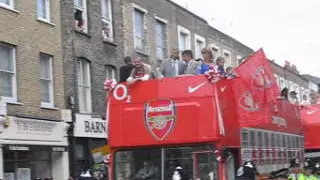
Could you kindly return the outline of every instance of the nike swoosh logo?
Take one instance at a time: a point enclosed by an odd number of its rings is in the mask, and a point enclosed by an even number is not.
[[[307,114],[310,115],[316,112],[317,112],[317,110],[313,110],[311,111],[307,111]]]
[[[220,89],[221,92],[224,92],[226,88],[226,86],[222,87]]]
[[[188,93],[192,93],[196,91],[208,82],[206,81],[194,87],[190,86],[188,88]]]

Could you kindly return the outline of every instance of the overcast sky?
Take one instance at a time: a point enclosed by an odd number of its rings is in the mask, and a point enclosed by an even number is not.
[[[320,0],[173,0],[193,12],[206,19],[212,26],[225,33],[235,38],[246,45],[256,50],[263,46],[268,58],[276,60],[274,61],[283,66],[285,59],[296,65],[301,74],[308,73],[320,77]]]

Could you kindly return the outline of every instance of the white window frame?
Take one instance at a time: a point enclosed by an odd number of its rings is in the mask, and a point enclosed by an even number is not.
[[[74,1],[74,13],[76,9],[81,10],[82,12],[82,14],[84,22],[83,26],[83,30],[79,29],[76,27],[75,27],[76,29],[84,32],[84,33],[88,33],[88,19],[87,4],[87,0],[82,0],[83,6],[81,7],[76,5]]]
[[[1,3],[0,2],[0,7],[3,7],[9,9],[14,10],[14,0],[9,0],[9,4]]]
[[[133,27],[134,35],[133,33],[134,42],[134,46],[136,50],[141,51],[145,53],[146,53],[147,49],[146,46],[147,48],[147,42],[146,38],[147,38],[145,31],[147,27],[146,24],[146,19],[145,17],[148,12],[147,10],[133,3],[132,2],[133,12],[132,10],[133,16]],[[143,35],[142,40],[143,45],[142,49],[137,48],[136,35],[135,18],[135,13],[136,11],[140,11],[143,15],[143,23],[142,21]]]
[[[164,34],[163,34],[165,39],[164,40],[164,48],[163,46],[164,50],[163,48],[164,58],[165,58],[167,51],[167,45],[166,41],[168,40],[167,37],[167,23],[168,21],[161,18],[157,16],[155,16],[156,21],[157,25],[158,23],[162,23],[164,26]],[[158,55],[156,55],[157,57],[157,59],[161,60],[163,60],[159,58],[161,57],[158,57]],[[156,41],[156,48],[158,48],[157,43]]]
[[[195,59],[203,57],[202,56],[201,52],[202,50],[202,49],[206,47],[206,39],[203,37],[197,34],[194,34],[195,51],[195,57],[194,57]],[[203,45],[201,45],[203,46],[199,48],[200,50],[199,54],[197,56],[197,51],[196,53],[197,47],[197,43],[198,41],[202,42]]]
[[[50,0],[44,0],[45,2],[46,16],[47,18],[40,17],[39,14],[39,7],[37,7],[37,13],[38,19],[45,22],[49,22],[50,24],[51,20],[51,11],[50,6],[51,8],[50,3],[51,3]],[[36,0],[38,1],[40,0]],[[38,6],[38,3],[37,4]]]
[[[215,56],[214,59],[217,59],[220,55],[220,47],[214,44],[210,44],[210,47],[212,51],[213,55]],[[212,50],[215,49],[217,50],[217,54],[214,54],[215,52]]]
[[[50,81],[49,86],[49,101],[51,102],[42,102],[41,100],[41,107],[48,108],[54,108],[54,96],[53,79],[53,63],[52,59],[53,59],[51,56],[44,53],[40,53],[39,60],[40,58],[39,62],[40,64],[41,59],[41,55],[47,56],[49,59],[49,64],[50,68],[49,66],[50,74],[48,75],[50,75],[49,79],[42,78],[40,75],[40,80],[43,80]]]
[[[116,79],[116,70],[114,66],[110,65],[105,65],[105,71],[106,79]],[[108,76],[109,72],[107,71],[109,70],[112,69],[111,76],[113,77],[109,78]]]
[[[17,77],[16,72],[16,48],[13,46],[8,45],[1,43],[0,44],[1,46],[5,46],[11,48],[12,57],[13,63],[12,61],[13,67],[13,71],[9,73],[11,73],[13,74],[12,77],[12,92],[13,90],[12,95],[13,95],[12,97],[8,97],[2,96],[1,97],[4,102],[11,103],[17,103],[17,82],[16,75]]]
[[[178,45],[180,52],[180,57],[182,52],[182,51],[187,50],[191,50],[191,34],[190,30],[179,25],[177,26],[178,36]],[[185,46],[186,44],[186,48],[185,49],[181,49],[180,46],[181,38],[181,34],[185,34],[187,37],[186,42]]]
[[[113,42],[114,40],[113,24],[113,20],[112,11],[113,10],[112,5],[114,3],[110,2],[113,0],[101,0],[101,10],[102,16],[101,14],[102,21],[104,24],[108,24],[110,29],[109,28],[110,33],[109,31],[110,36],[109,38],[105,38],[104,33],[103,31],[104,42],[105,41]],[[106,6],[110,8],[106,11],[108,11],[108,15],[110,19],[108,19],[105,17],[104,16],[104,10],[105,12],[104,8],[107,8],[103,5],[107,3],[108,5]],[[103,3],[104,2],[106,3]]]
[[[83,80],[79,79],[77,79],[78,97],[79,112],[82,113],[91,113],[92,111],[92,98],[91,89],[92,91],[91,83],[91,79],[90,62],[88,60],[81,58],[79,58],[77,63],[80,63],[80,69],[77,69],[78,72],[76,72],[81,74],[79,75],[83,75],[80,77],[83,78],[84,72],[82,72],[83,66],[83,62],[86,62],[88,66],[86,67],[87,69],[88,74],[86,75],[88,79],[87,78],[88,84],[89,85],[80,84],[80,81],[82,84]],[[81,108],[81,102],[79,90],[81,86],[87,86],[89,92],[87,97],[87,105],[88,109],[86,110],[81,110],[84,108]],[[77,75],[77,77],[79,77],[78,74]]]
[[[240,61],[242,58],[242,57],[238,55],[236,56],[237,62],[237,66],[239,66],[242,62],[243,64],[243,59],[241,63],[239,63],[239,59]]]
[[[223,57],[224,57],[226,61],[230,61],[229,62],[225,62],[225,66],[228,67],[228,66],[232,66],[232,59],[231,52],[227,50],[223,50]],[[229,56],[229,60],[226,59],[225,54],[228,54]]]
[[[286,84],[286,80],[282,77],[279,78],[279,84],[281,85],[279,85],[281,89],[281,90],[286,87],[287,87]]]
[[[274,74],[275,80],[276,78],[276,82],[278,86],[279,87],[280,87],[280,83],[279,76],[276,74]]]

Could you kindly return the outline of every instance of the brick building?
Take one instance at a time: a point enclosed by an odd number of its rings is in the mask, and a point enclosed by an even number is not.
[[[123,5],[123,21],[124,27],[123,31],[124,45],[124,54],[131,56],[140,56],[155,67],[158,61],[167,58],[172,48],[179,48],[180,50],[191,49],[194,53],[195,58],[201,58],[201,48],[210,46],[215,52],[216,57],[219,56],[224,56],[227,60],[227,65],[231,65],[236,66],[241,58],[246,56],[253,52],[251,49],[232,38],[210,26],[204,19],[189,11],[169,0],[150,1],[146,0],[128,0],[122,1]]]
[[[106,138],[107,138],[105,118],[105,94],[103,85],[105,78],[112,78],[116,77],[117,69],[122,62],[123,54],[121,51],[123,42],[122,39],[121,21],[122,17],[121,10],[120,1],[114,0],[100,0],[96,1],[82,0],[61,0],[61,7],[62,36],[65,83],[65,99],[68,109],[72,109],[73,115],[73,125],[74,127],[69,139],[70,145],[70,159],[71,173],[75,176],[79,176],[82,171],[92,168],[92,164],[99,163],[94,161],[91,153],[93,149],[103,146],[107,143]]]
[[[69,175],[68,153],[66,152],[68,143],[65,129],[68,125],[61,119],[61,110],[65,107],[64,98],[63,63],[61,53],[62,49],[61,44],[60,1],[28,1],[9,0],[5,1],[0,1],[0,95],[1,99],[0,148],[0,179],[4,179],[4,176],[16,179],[23,173],[30,173],[30,179],[41,178],[66,179]]]
[[[309,83],[308,79],[307,79],[301,75],[299,73],[296,69],[292,69],[288,67],[284,67],[270,60],[271,64],[271,68],[272,67],[280,89],[287,88],[291,91],[295,91],[297,94],[298,100],[300,101],[302,100],[304,95],[306,95],[308,99],[309,103],[310,101],[310,94]]]

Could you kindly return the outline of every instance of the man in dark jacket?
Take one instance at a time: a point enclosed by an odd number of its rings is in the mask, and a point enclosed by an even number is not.
[[[130,75],[134,67],[134,64],[133,66],[131,57],[128,56],[124,58],[125,64],[127,65],[122,66],[120,69],[120,82],[126,82],[126,81]]]

